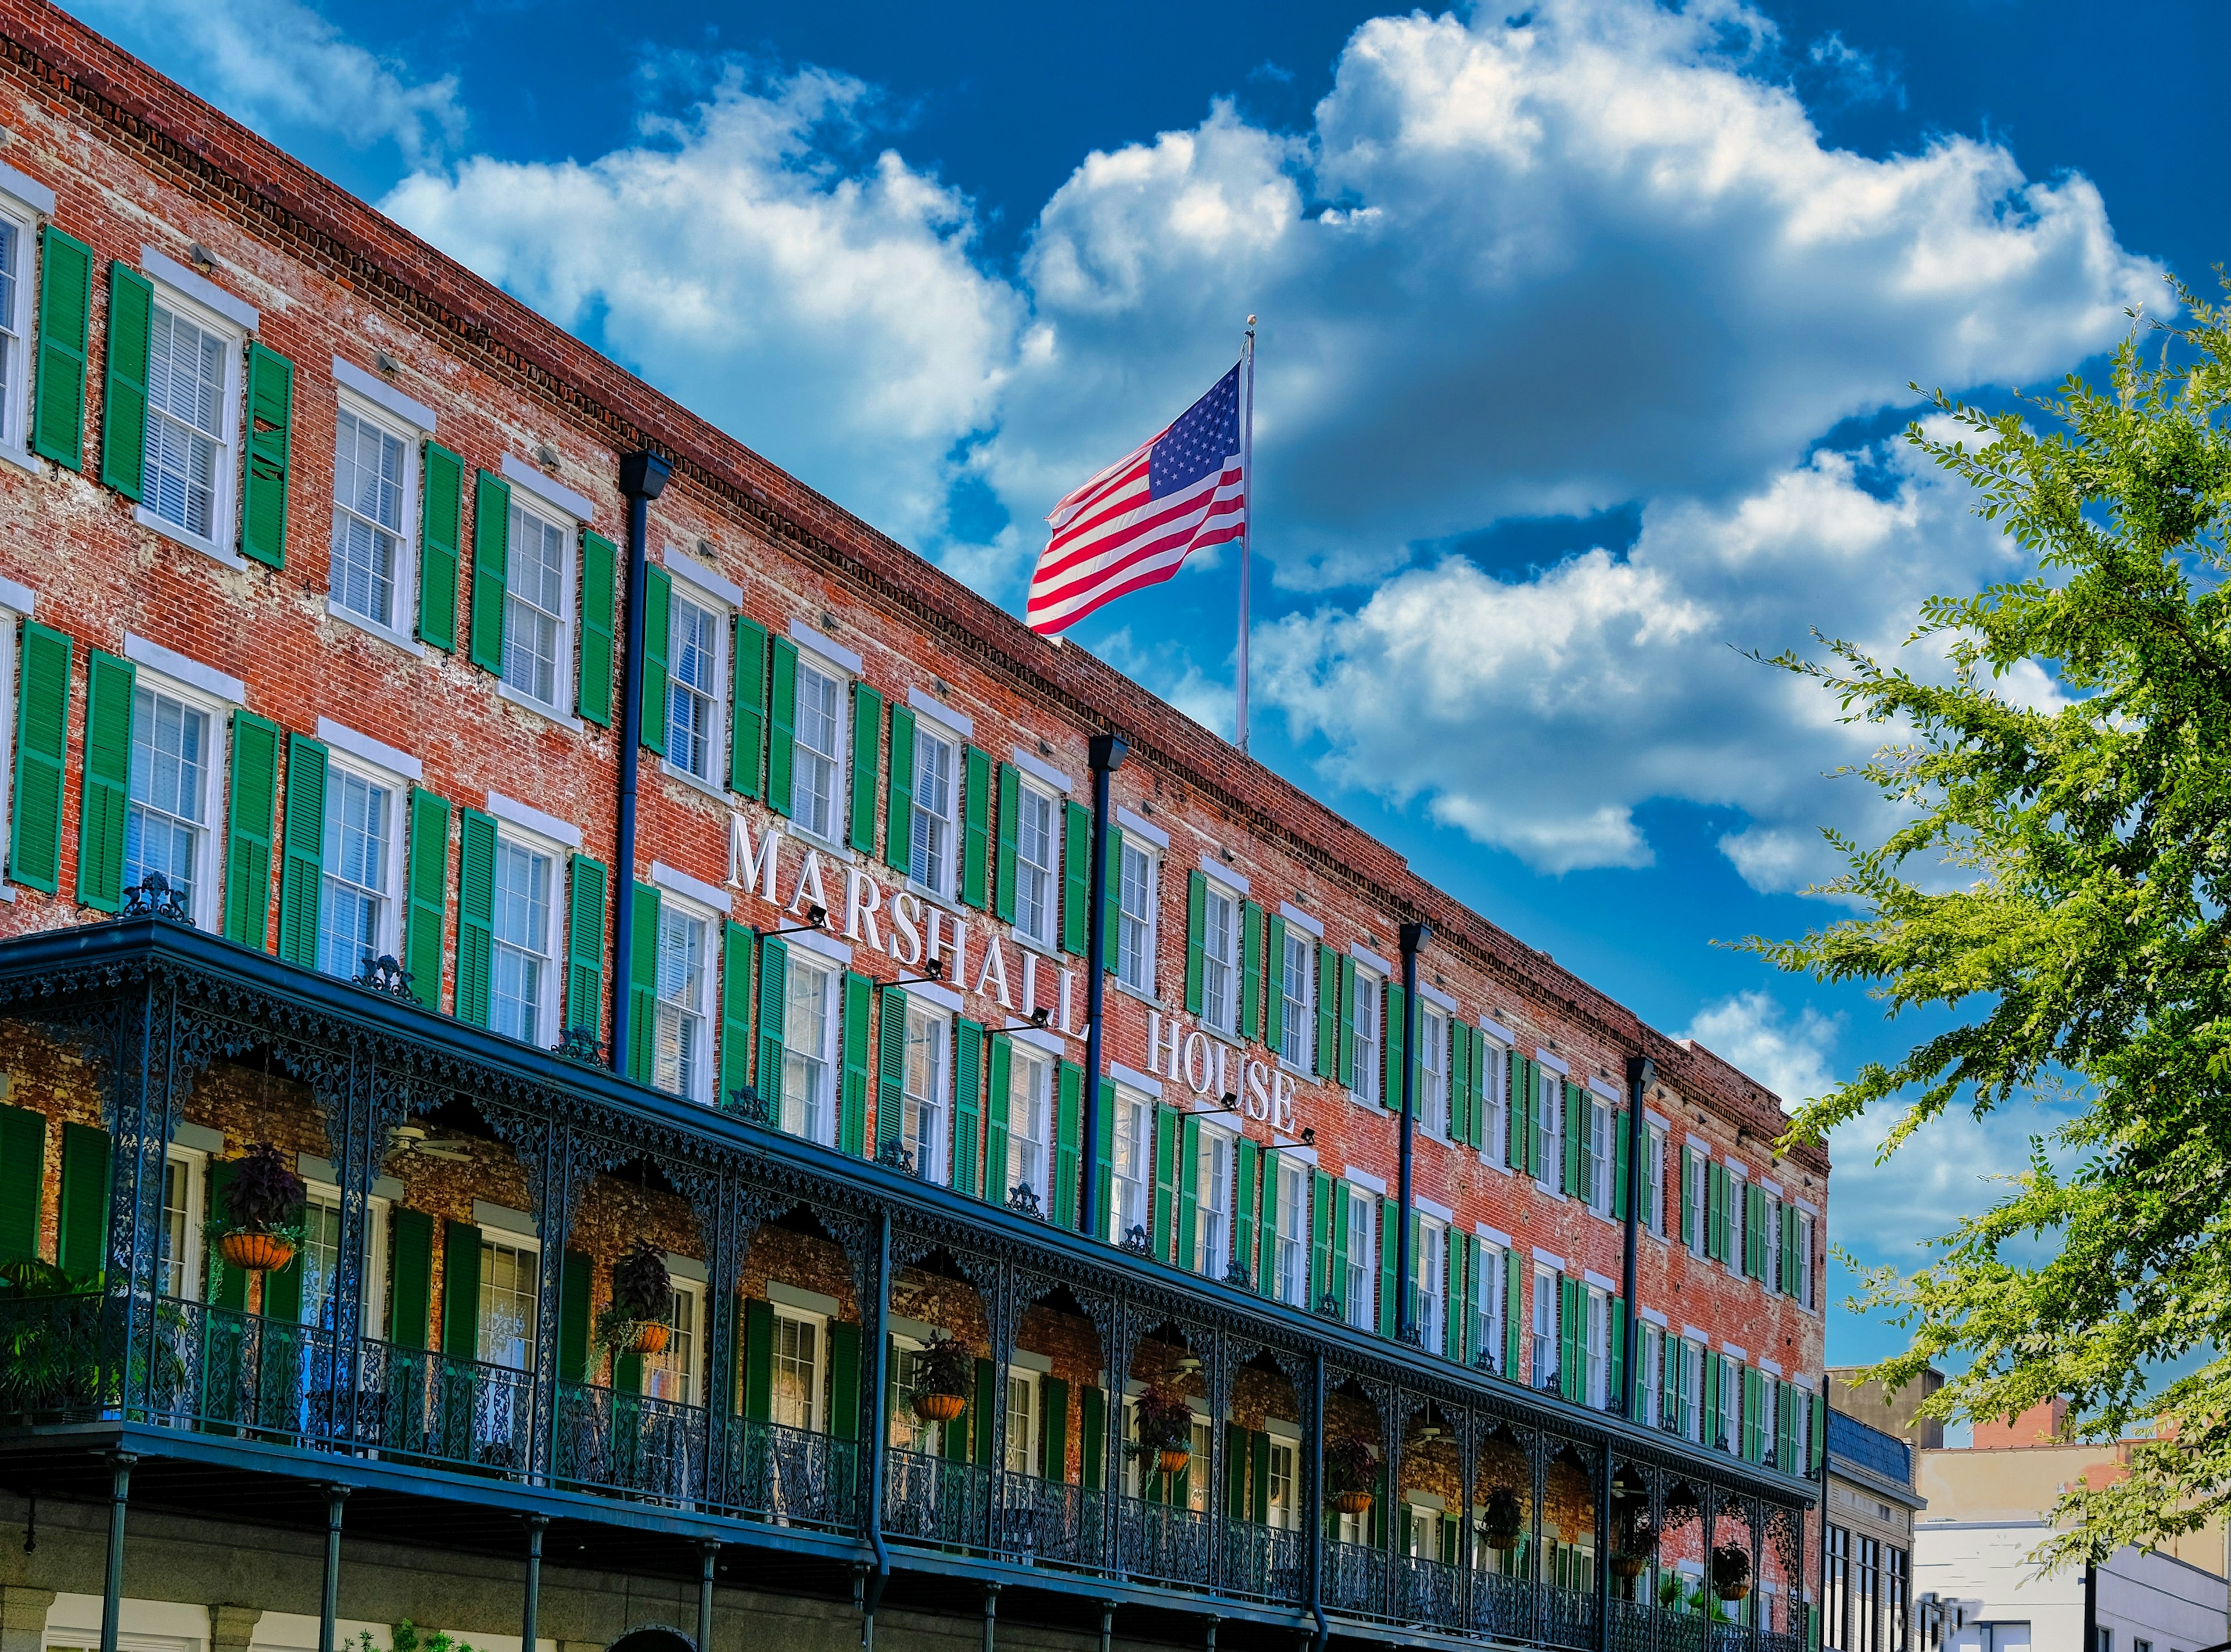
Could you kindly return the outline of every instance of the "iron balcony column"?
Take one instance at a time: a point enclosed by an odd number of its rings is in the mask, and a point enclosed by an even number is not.
[[[721,1545],[718,1539],[701,1539],[698,1544],[701,1559],[701,1570],[697,1608],[697,1631],[695,1652],[711,1652],[714,1623],[715,1582],[717,1557]],[[535,1652],[529,1645],[524,1652]]]
[[[521,1623],[522,1652],[536,1652],[539,1636],[539,1594],[545,1532],[548,1524],[548,1516],[532,1513],[525,1517],[527,1541],[527,1555],[525,1574]]]
[[[105,1585],[100,1646],[101,1652],[117,1652],[122,1591],[125,1530],[131,1470],[137,1459],[130,1453],[112,1453],[107,1459],[113,1469],[111,1512],[107,1550]]]
[[[336,1652],[336,1623],[338,1612],[338,1593],[343,1513],[350,1488],[340,1485],[329,1485],[324,1489],[327,1505],[327,1524],[321,1592],[319,1652]]]
[[[1099,1125],[1103,1103],[1104,977],[1107,961],[1105,923],[1111,806],[1111,775],[1127,760],[1127,743],[1112,733],[1090,737],[1088,759],[1092,771],[1094,823],[1090,868],[1089,871],[1085,1064],[1077,1205],[1079,1231],[1090,1237],[1097,1231],[1095,1222],[1106,1220],[1096,1208],[1098,1173]]]
[[[1400,933],[1401,965],[1405,998],[1403,1052],[1401,1066],[1398,1209],[1395,1285],[1399,1307],[1394,1320],[1398,1339],[1407,1345],[1413,1341],[1416,1330],[1411,1243],[1414,1134],[1414,1076],[1417,1064],[1418,995],[1418,952],[1432,939],[1430,926],[1420,922],[1402,924]]]
[[[1599,1652],[1609,1652],[1611,1642],[1611,1574],[1608,1562],[1611,1556],[1612,1442],[1607,1437],[1600,1449],[1596,1491],[1594,1590],[1598,1617],[1596,1643]]]
[[[891,1290],[892,1226],[889,1204],[878,1209],[870,1362],[872,1378],[864,1523],[876,1559],[874,1572],[864,1581],[863,1601],[864,1619],[870,1639],[874,1616],[889,1573],[889,1557],[883,1532],[889,1439],[889,1306]]]
[[[637,792],[643,717],[642,696],[647,576],[647,506],[661,494],[671,472],[670,461],[647,449],[625,455],[620,461],[619,483],[628,500],[626,649],[621,705],[617,837],[613,869],[615,913],[611,1065],[615,1072],[625,1074],[630,1033],[630,982],[627,973],[632,956]]]
[[[1322,1442],[1324,1434],[1327,1387],[1325,1358],[1321,1351],[1312,1356],[1309,1438],[1305,1463],[1303,1511],[1304,1520],[1303,1546],[1308,1610],[1315,1625],[1315,1652],[1324,1652],[1330,1633],[1322,1604],[1325,1554]]]

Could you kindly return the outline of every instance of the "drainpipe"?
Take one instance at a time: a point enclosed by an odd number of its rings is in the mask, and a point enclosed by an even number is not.
[[[1079,1231],[1089,1237],[1096,1233],[1095,1198],[1097,1186],[1100,1120],[1103,1103],[1103,1019],[1108,937],[1105,932],[1107,862],[1111,826],[1110,778],[1128,758],[1128,744],[1112,733],[1090,737],[1088,760],[1093,774],[1094,832],[1089,880],[1085,1074],[1082,1122],[1081,1166],[1077,1200]]]
[[[1308,1523],[1303,1539],[1308,1583],[1307,1603],[1315,1627],[1313,1652],[1326,1652],[1331,1631],[1322,1604],[1322,1571],[1325,1561],[1322,1440],[1325,1432],[1326,1361],[1321,1352],[1312,1356],[1312,1401],[1307,1497],[1304,1507]]]
[[[1643,1111],[1644,1097],[1655,1079],[1654,1064],[1648,1056],[1635,1055],[1628,1058],[1625,1066],[1628,1095],[1628,1174],[1621,1289],[1626,1309],[1621,1365],[1626,1375],[1625,1391],[1615,1397],[1615,1409],[1623,1415],[1632,1413],[1631,1398],[1641,1384],[1642,1375],[1639,1368],[1640,1342],[1639,1303],[1636,1298],[1639,1207],[1645,1179]]]
[[[350,1488],[341,1485],[329,1485],[324,1488],[327,1503],[328,1520],[322,1580],[319,1652],[335,1652],[339,1574],[344,1507]]]
[[[1401,1072],[1398,1214],[1396,1234],[1396,1287],[1400,1306],[1395,1317],[1397,1337],[1407,1345],[1414,1328],[1412,1297],[1411,1219],[1413,1205],[1413,1168],[1415,1121],[1413,1107],[1418,1023],[1418,952],[1432,939],[1431,926],[1423,923],[1405,923],[1399,932],[1405,1003]]]
[[[2097,1561],[2087,1559],[2083,1581],[2083,1639],[2082,1652],[2098,1652]]]
[[[625,455],[620,461],[619,483],[628,500],[626,640],[622,691],[617,838],[613,876],[616,885],[611,1064],[615,1073],[625,1072],[630,1007],[629,971],[632,957],[637,788],[643,709],[641,704],[646,572],[647,505],[660,494],[671,472],[670,461],[647,449]]]
[[[871,1414],[870,1468],[866,1501],[869,1535],[875,1557],[875,1570],[862,1582],[863,1647],[872,1652],[875,1614],[890,1573],[889,1556],[883,1532],[885,1496],[885,1463],[889,1442],[887,1394],[890,1378],[888,1367],[892,1229],[889,1207],[881,1206],[877,1215],[878,1287],[874,1309],[870,1363],[875,1398]]]

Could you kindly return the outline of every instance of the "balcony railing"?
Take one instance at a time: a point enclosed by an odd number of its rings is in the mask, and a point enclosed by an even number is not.
[[[884,1526],[885,1536],[957,1551],[980,1552],[990,1541],[988,1510],[991,1472],[973,1463],[895,1449],[886,1455]]]
[[[1394,1614],[1400,1623],[1452,1629],[1462,1629],[1465,1598],[1462,1571],[1458,1567],[1426,1557],[1398,1556],[1395,1560],[1396,1597]]]
[[[1304,1553],[1302,1534],[1297,1531],[1235,1520],[1225,1524],[1221,1548],[1220,1570],[1221,1590],[1225,1594],[1276,1604],[1298,1604],[1304,1597],[1303,1570]]]
[[[1352,1616],[1381,1617],[1387,1615],[1387,1552],[1376,1546],[1342,1542],[1328,1542],[1324,1546],[1323,1602],[1327,1610]]]
[[[559,1384],[553,1472],[557,1483],[569,1487],[614,1493],[680,1508],[695,1508],[704,1502],[710,1414],[702,1407],[586,1384]]]
[[[1206,1512],[1126,1496],[1120,1500],[1119,1571],[1133,1579],[1203,1590],[1210,1584],[1210,1518]]]
[[[1026,1565],[1043,1565],[1096,1571],[1102,1566],[1105,1550],[1105,1498],[1103,1493],[1064,1481],[1051,1481],[1031,1475],[1002,1472],[997,1481],[998,1510],[993,1544],[999,1558]]]
[[[757,1420],[734,1422],[723,1431],[728,1445],[720,1507],[721,1512],[778,1526],[851,1533],[858,1531],[859,1448],[857,1442],[824,1434]]]

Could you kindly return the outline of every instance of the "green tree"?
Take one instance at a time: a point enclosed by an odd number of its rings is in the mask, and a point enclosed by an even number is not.
[[[2065,1394],[2081,1438],[2150,1432],[2122,1483],[2069,1490],[2039,1558],[2053,1567],[2198,1528],[2231,1495],[2231,656],[2225,527],[2231,500],[2231,313],[2174,283],[2184,324],[2137,327],[2115,354],[2107,391],[2072,377],[2058,393],[1995,414],[1936,395],[1959,434],[1942,441],[1912,427],[1907,438],[1974,489],[1977,513],[2000,525],[2029,564],[2018,580],[1924,603],[1913,638],[1943,649],[1951,670],[1917,676],[1837,641],[1820,662],[1786,654],[1772,662],[1821,681],[1852,721],[1883,725],[1892,739],[1860,770],[1909,823],[1872,848],[1833,835],[1847,869],[1825,888],[1864,913],[1793,940],[1745,942],[1786,970],[1866,986],[1891,1013],[1930,1006],[1951,1021],[1892,1064],[1871,1064],[1800,1110],[1791,1136],[1811,1140],[1871,1108],[1903,1106],[1885,1137],[1885,1155],[1949,1106],[1988,1113],[2021,1096],[2058,1095],[2072,1111],[1988,1210],[1936,1242],[1921,1272],[1872,1271],[1861,1298],[1909,1332],[1910,1349],[1875,1370],[1894,1386],[1937,1361],[1963,1367],[1930,1407],[1942,1416],[1999,1417]],[[2009,694],[2008,674],[2027,662],[2045,668],[2060,691],[2044,705]],[[2197,1367],[2172,1381],[2149,1380],[2164,1361]]]

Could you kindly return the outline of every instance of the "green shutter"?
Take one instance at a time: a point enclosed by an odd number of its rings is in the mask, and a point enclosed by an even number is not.
[[[47,1119],[35,1110],[0,1104],[0,1262],[36,1260],[41,1242]]]
[[[1465,1145],[1471,1133],[1469,1113],[1471,1079],[1472,1045],[1469,1028],[1453,1014],[1448,1018],[1445,1062],[1445,1084],[1447,1097],[1447,1123],[1451,1142],[1458,1145]]]
[[[475,1359],[478,1358],[478,1299],[481,1272],[482,1231],[477,1226],[447,1219],[443,1223],[443,1274],[442,1334],[442,1352],[453,1358]]]
[[[446,903],[446,884],[449,806],[446,800],[421,788],[411,791],[407,876],[409,906],[404,963],[413,979],[413,991],[425,1006],[438,1010],[441,1003],[442,955]]]
[[[583,720],[605,728],[611,725],[613,700],[617,590],[617,549],[612,542],[594,532],[584,531],[581,544],[581,627],[577,663],[576,712]],[[652,570],[664,579],[663,570]]]
[[[108,1133],[100,1127],[66,1121],[61,1127],[61,1153],[56,1263],[61,1271],[74,1279],[89,1280],[106,1272],[109,1206],[111,1146]]]
[[[971,745],[964,754],[964,813],[962,874],[960,897],[964,905],[982,910],[987,900],[989,846],[990,758],[986,753]]]
[[[1064,806],[1063,892],[1059,941],[1061,951],[1081,957],[1086,953],[1089,941],[1090,852],[1092,815],[1087,808],[1070,800]]]
[[[1610,1301],[1607,1358],[1608,1373],[1607,1391],[1612,1409],[1633,1416],[1632,1396],[1627,1392],[1626,1352],[1627,1305],[1623,1298],[1613,1297]]]
[[[245,1312],[247,1271],[227,1267],[217,1247],[205,1248],[205,1265],[208,1281],[207,1299],[212,1307],[236,1313]],[[207,1209],[216,1210],[223,1209],[226,1191],[238,1169],[238,1159],[216,1161],[209,1166]]]
[[[1613,1183],[1613,1217],[1623,1222],[1627,1216],[1633,1172],[1627,1109],[1620,1109],[1613,1114],[1613,1127],[1615,1141],[1615,1162]]]
[[[998,849],[994,884],[994,913],[1001,921],[1012,923],[1015,913],[1019,788],[1018,771],[1011,765],[1002,763],[999,770]]]
[[[1049,1376],[1043,1379],[1041,1394],[1044,1418],[1040,1436],[1039,1470],[1042,1478],[1055,1484],[1067,1481],[1069,1416],[1069,1385],[1065,1381]]]
[[[423,642],[447,652],[454,649],[456,642],[457,586],[462,541],[462,461],[458,455],[429,440],[423,446],[421,525],[418,571],[417,636]]]
[[[1329,945],[1320,941],[1315,947],[1316,976],[1315,1056],[1313,1072],[1322,1078],[1335,1077],[1339,1062],[1339,956]]]
[[[766,803],[774,813],[788,818],[792,810],[795,739],[797,647],[787,637],[775,636],[770,640],[771,676],[767,704],[766,772]]]
[[[1565,1398],[1576,1401],[1581,1396],[1581,1351],[1585,1332],[1582,1312],[1584,1287],[1580,1281],[1560,1274],[1558,1332],[1560,1390]]]
[[[16,882],[51,895],[58,892],[60,869],[73,642],[62,634],[28,621],[23,625],[17,700],[16,747],[8,875]]]
[[[894,700],[889,707],[889,768],[885,792],[885,863],[902,879],[911,874],[912,782],[915,761],[915,717],[912,709]]]
[[[1398,1334],[1402,1283],[1397,1276],[1399,1206],[1394,1201],[1382,1197],[1380,1202],[1378,1326],[1379,1335],[1391,1339]]]
[[[1185,1006],[1188,1013],[1196,1016],[1203,1013],[1205,985],[1205,958],[1206,876],[1199,868],[1188,872],[1186,943],[1185,987]]]
[[[496,824],[490,816],[469,809],[460,810],[460,861],[454,1014],[459,1021],[482,1027],[489,1025],[492,1011],[494,887]]]
[[[1514,1049],[1508,1062],[1510,1092],[1510,1164],[1514,1171],[1529,1176],[1536,1174],[1537,1134],[1533,1123],[1537,1085],[1533,1061],[1519,1056]]]
[[[284,564],[291,454],[293,363],[258,343],[250,344],[248,363],[246,455],[242,513],[240,550],[242,555],[277,568]]]
[[[1402,1087],[1407,1047],[1407,997],[1403,987],[1390,979],[1384,985],[1381,1043],[1381,1107],[1399,1113],[1402,1105]]]
[[[1114,1242],[1120,1243],[1127,1236],[1114,1232],[1112,1174],[1115,1150],[1117,1099],[1107,1091],[1103,1078],[1103,1092],[1096,1119],[1096,1178],[1093,1203],[1101,1230],[1087,1236],[1105,1237],[1112,1234]]]
[[[101,455],[101,482],[136,502],[143,501],[152,330],[152,287],[142,274],[113,260],[109,268],[109,304]],[[64,300],[79,306],[79,335],[75,345],[72,423],[81,423],[84,371],[83,295],[71,293]],[[69,440],[72,456],[64,461],[75,469],[81,439],[74,433]],[[50,249],[45,279],[51,284],[57,276]]]
[[[858,1438],[861,1406],[860,1377],[861,1326],[852,1322],[831,1322],[828,1327],[831,1365],[830,1435],[841,1441]]]
[[[1243,903],[1240,1000],[1237,1025],[1241,1038],[1251,1040],[1261,1038],[1263,1023],[1261,1010],[1264,986],[1265,913],[1261,906],[1251,900]]]
[[[1078,1184],[1081,1165],[1080,1141],[1083,1069],[1072,1062],[1059,1062],[1052,1200],[1049,1216],[1057,1227],[1073,1231],[1077,1227]]]
[[[132,663],[98,650],[89,650],[87,696],[81,771],[81,831],[76,897],[81,904],[112,914],[121,907],[133,742],[136,672]]]
[[[751,978],[754,938],[752,930],[730,920],[722,924],[720,1088],[715,1102],[724,1104],[749,1083],[751,1046]]]
[[[583,1030],[592,1038],[600,1038],[603,1022],[601,995],[604,965],[608,870],[603,863],[583,854],[571,856],[567,928],[569,957],[565,1011],[566,1029]]]
[[[1515,1249],[1506,1254],[1504,1266],[1504,1376],[1516,1382],[1527,1380],[1522,1365],[1524,1320],[1523,1294],[1526,1269],[1521,1266],[1518,1254]]]
[[[1083,1389],[1080,1397],[1080,1481],[1085,1491],[1098,1491],[1103,1488],[1107,1427],[1107,1392],[1096,1385]]]
[[[1280,1154],[1273,1148],[1262,1149],[1259,1183],[1261,1192],[1257,1254],[1253,1260],[1255,1283],[1258,1294],[1274,1298],[1277,1292],[1277,1252],[1281,1233],[1279,1220]]]
[[[771,1419],[774,1313],[771,1301],[753,1298],[744,1303],[745,1357],[743,1393],[743,1415],[748,1419],[765,1422]]]
[[[39,337],[33,423],[33,447],[38,454],[73,470],[81,469],[90,306],[91,251],[85,244],[48,223],[42,228],[40,283]],[[144,349],[139,383],[145,383]]]
[[[592,1337],[592,1259],[585,1252],[569,1249],[564,1253],[561,1264],[558,1344],[558,1376],[561,1381],[583,1384],[592,1379],[588,1365]]]
[[[1105,862],[1102,908],[1103,972],[1115,972],[1119,962],[1123,834],[1122,829],[1110,821],[1108,825],[1105,842]]]
[[[1330,1175],[1321,1168],[1311,1167],[1310,1174],[1311,1201],[1310,1219],[1310,1257],[1306,1311],[1316,1312],[1326,1294],[1333,1289],[1332,1257],[1334,1182]]]
[[[848,840],[850,847],[870,855],[875,849],[876,803],[878,796],[877,774],[884,707],[883,694],[865,683],[855,681],[853,687],[850,781]]]
[[[984,1074],[984,1029],[980,1024],[964,1019],[955,1019],[954,1090],[955,1104],[951,1184],[955,1190],[979,1198],[985,1194],[982,1130]]]
[[[1679,1230],[1676,1242],[1686,1246],[1694,1229],[1698,1195],[1696,1169],[1698,1161],[1692,1151],[1685,1146],[1680,1149],[1679,1202]]]
[[[1816,1478],[1820,1475],[1825,1461],[1827,1427],[1827,1401],[1825,1394],[1816,1393],[1809,1396],[1810,1426],[1809,1430],[1810,1442],[1808,1472]]]
[[[837,1145],[838,1152],[855,1158],[864,1154],[867,1099],[870,1081],[869,1065],[869,1035],[874,984],[864,975],[848,971],[844,976],[842,1012],[842,1085]]]
[[[652,1084],[655,1068],[657,971],[662,897],[657,887],[638,881],[633,883],[630,957],[624,960],[630,1022],[624,1070],[637,1084]]]
[[[643,749],[661,756],[668,755],[669,665],[671,615],[671,580],[664,568],[649,565],[646,569],[643,629],[643,652],[639,685],[639,742]]]
[[[733,625],[731,734],[728,786],[745,797],[759,798],[767,742],[767,705],[766,676],[769,641],[766,628],[739,614]]]
[[[1225,1514],[1229,1520],[1244,1521],[1247,1517],[1247,1492],[1250,1451],[1247,1429],[1235,1421],[1226,1420],[1224,1424]]]
[[[281,886],[278,955],[281,960],[307,968],[318,966],[319,912],[322,882],[325,819],[328,773],[327,750],[322,744],[296,733],[288,735]],[[336,960],[350,976],[356,973],[359,959]]]
[[[469,658],[474,665],[501,676],[503,669],[504,631],[508,576],[509,487],[501,478],[484,470],[477,473],[474,533],[474,563],[469,599]]]
[[[1700,1429],[1701,1443],[1708,1449],[1719,1449],[1719,1437],[1721,1360],[1707,1348],[1702,1359],[1703,1377],[1703,1407]]]
[[[1177,1112],[1167,1107],[1154,1107],[1154,1202],[1150,1214],[1151,1245],[1154,1259],[1166,1262],[1170,1260],[1178,1199],[1178,1152],[1180,1134]]]
[[[908,998],[904,990],[888,985],[882,990],[877,1035],[877,1074],[876,1111],[877,1155],[901,1145],[902,1133],[907,1035]]]
[[[990,1468],[993,1460],[994,1408],[1002,1402],[997,1381],[997,1371],[991,1359],[979,1358],[975,1365],[975,1401],[972,1409],[975,1423],[973,1460],[978,1468]]]
[[[1562,1165],[1561,1174],[1561,1191],[1569,1197],[1585,1193],[1583,1158],[1587,1142],[1585,1122],[1586,1095],[1580,1087],[1567,1080],[1562,1085],[1563,1108],[1562,1122]]]
[[[280,731],[274,723],[237,708],[231,715],[231,742],[223,933],[227,939],[262,952],[269,945],[269,907]]]
[[[1259,1242],[1258,1214],[1261,1158],[1259,1145],[1244,1134],[1235,1142],[1236,1182],[1232,1256],[1245,1270],[1252,1273]]]
[[[1444,1357],[1460,1364],[1466,1363],[1471,1287],[1475,1239],[1452,1226],[1447,1234],[1446,1286],[1445,1290]]]
[[[1484,1139],[1485,1127],[1487,1071],[1490,1065],[1488,1041],[1485,1033],[1478,1026],[1466,1027],[1471,1050],[1468,1094],[1467,1144],[1475,1150],[1482,1150],[1489,1146]],[[1501,1155],[1503,1144],[1492,1144],[1493,1150]]]
[[[1012,1040],[1006,1034],[994,1034],[991,1036],[987,1094],[985,1108],[986,1147],[983,1197],[992,1203],[1004,1205],[1012,1190],[1006,1182],[1008,1155],[1008,1121],[1012,1074]]]
[[[767,937],[760,939],[756,1048],[755,1088],[768,1122],[779,1126],[781,1117],[788,943],[779,938]]]
[[[421,1210],[399,1207],[392,1211],[390,1241],[389,1271],[391,1278],[390,1310],[386,1339],[397,1348],[423,1351],[427,1345],[430,1316],[433,1217]]]
[[[1352,1199],[1345,1183],[1336,1180],[1332,1181],[1333,1216],[1331,1225],[1330,1288],[1334,1295],[1336,1315],[1345,1320],[1348,1313],[1347,1293],[1351,1239]]]
[[[1355,1021],[1355,971],[1353,958],[1343,954],[1339,957],[1337,1080],[1341,1085],[1352,1090],[1355,1085],[1354,1058]]]
[[[1190,1271],[1197,1266],[1200,1121],[1198,1115],[1188,1113],[1182,1118],[1180,1131],[1180,1147],[1178,1164],[1177,1205],[1178,1224],[1178,1266]]]
[[[1270,1482],[1270,1456],[1271,1439],[1267,1431],[1251,1430],[1247,1433],[1251,1493],[1245,1517],[1259,1526],[1268,1525]]]

